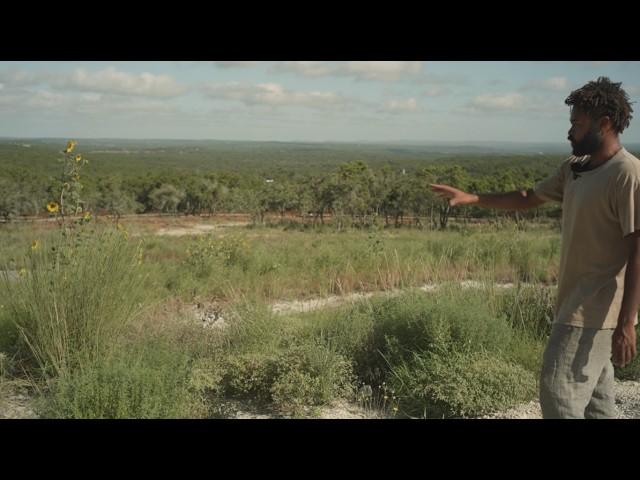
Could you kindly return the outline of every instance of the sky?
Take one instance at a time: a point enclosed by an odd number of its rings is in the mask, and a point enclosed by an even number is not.
[[[177,62],[4,62],[0,62],[0,137],[47,138],[200,139],[254,141],[341,142],[542,142],[565,143],[569,125],[569,108],[563,103],[569,92],[600,76],[608,76],[612,81],[620,82],[633,101],[640,99],[640,62],[634,61],[525,61],[521,62],[457,61],[277,61],[241,62],[191,61]],[[621,138],[623,143],[640,143],[640,119],[633,119]]]

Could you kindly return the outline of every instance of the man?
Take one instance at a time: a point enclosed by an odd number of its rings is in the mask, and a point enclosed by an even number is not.
[[[571,107],[569,138],[574,154],[563,162],[555,174],[537,184],[532,190],[499,194],[471,194],[446,185],[431,185],[433,192],[448,200],[450,205],[476,205],[488,208],[521,209],[534,208],[549,200],[561,202],[563,211],[562,228],[562,242],[557,300],[552,331],[545,350],[540,378],[540,402],[544,418],[615,418],[614,371],[611,358],[616,366],[622,367],[630,363],[636,355],[636,336],[637,314],[640,303],[640,161],[621,146],[619,136],[629,125],[633,112],[627,95],[619,83],[612,83],[607,77],[601,77],[570,93],[564,102]]]

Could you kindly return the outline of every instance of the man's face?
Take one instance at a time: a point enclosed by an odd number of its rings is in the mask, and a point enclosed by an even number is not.
[[[571,115],[570,119],[572,126],[568,133],[568,139],[571,143],[573,155],[578,156],[590,155],[597,151],[601,146],[603,141],[602,135],[600,134],[597,122],[593,121],[589,115],[580,109],[573,109]]]

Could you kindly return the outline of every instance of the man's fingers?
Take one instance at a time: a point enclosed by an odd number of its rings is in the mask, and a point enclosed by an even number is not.
[[[630,364],[633,360],[635,356],[636,352],[635,351],[635,345],[629,344],[627,350],[626,348],[626,352],[625,365]]]
[[[433,191],[450,192],[452,192],[454,189],[451,187],[446,185],[434,184],[430,184],[431,187]]]
[[[612,354],[612,361],[616,367],[622,368],[631,363],[637,355],[637,348],[635,335],[626,335],[622,332],[618,332],[614,336]]]
[[[633,355],[631,347],[630,346],[626,349],[625,356],[625,366],[631,363],[633,359]]]
[[[619,368],[625,367],[627,365],[632,362],[636,355],[636,348],[632,345],[618,344],[614,346],[613,352],[612,361],[615,366]]]
[[[618,350],[616,346],[614,346],[612,358],[612,362],[616,367],[620,367],[620,362]]]

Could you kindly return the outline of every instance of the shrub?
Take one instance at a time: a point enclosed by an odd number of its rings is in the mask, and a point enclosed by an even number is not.
[[[477,416],[507,408],[531,399],[537,392],[535,377],[532,373],[517,365],[485,352],[461,353],[449,352],[445,355],[432,353],[422,354],[414,354],[412,359],[403,362],[392,368],[389,382],[398,395],[400,411],[407,415],[428,418],[437,418]]]

